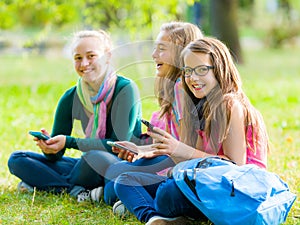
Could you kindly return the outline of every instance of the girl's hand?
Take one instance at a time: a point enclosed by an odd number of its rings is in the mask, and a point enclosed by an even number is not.
[[[41,128],[41,133],[42,133],[47,136],[50,137],[50,135],[48,131],[47,132],[45,128]],[[40,139],[36,137],[35,136],[33,140],[37,142],[39,139],[40,141]]]
[[[167,155],[172,156],[177,148],[178,148],[180,142],[167,132],[157,127],[155,127],[154,130],[156,132],[152,132],[148,131],[147,134],[151,136],[155,141],[153,145],[152,146],[155,151],[156,154],[163,155]]]
[[[117,153],[118,153],[118,157],[120,158],[128,161],[131,162],[133,161],[134,157],[135,154],[129,151],[113,146],[112,148],[112,152]],[[116,143],[131,149],[132,149],[137,152],[138,152],[138,146],[131,142],[125,141],[120,141]]]
[[[196,149],[193,148],[179,141],[172,136],[172,135],[165,131],[159,128],[155,127],[154,130],[156,133],[147,131],[149,132],[146,133],[152,137],[152,138],[156,140],[156,143],[151,146],[153,150],[139,153],[137,159],[142,157],[146,158],[150,158],[155,157],[161,155],[166,155],[170,156],[173,160],[173,161],[178,162],[186,160],[193,158]]]
[[[45,140],[37,140],[36,143],[37,141],[36,145],[41,149],[43,153],[48,154],[55,154],[61,150],[65,147],[66,140],[66,136],[64,135],[58,135],[54,137],[53,137],[48,140],[44,141]]]
[[[41,132],[47,136],[51,137],[50,136],[50,134],[44,127],[43,129],[42,127]]]

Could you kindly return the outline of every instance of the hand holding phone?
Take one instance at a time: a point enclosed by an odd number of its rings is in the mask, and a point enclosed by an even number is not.
[[[46,135],[41,132],[37,131],[29,131],[29,134],[41,140],[46,140],[50,139],[50,137]]]
[[[130,152],[137,155],[138,153],[136,150],[128,148],[128,147],[122,145],[115,142],[109,141],[107,141],[107,144],[113,147],[116,147]]]
[[[142,119],[141,118],[141,122],[148,127],[149,131],[154,132],[155,132],[153,129],[154,127],[151,123],[146,120]]]

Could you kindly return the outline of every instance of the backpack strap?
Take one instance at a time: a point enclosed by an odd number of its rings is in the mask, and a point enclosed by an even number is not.
[[[187,170],[185,170],[184,173],[184,180],[186,184],[187,184],[190,189],[194,194],[200,202],[201,202],[201,201],[197,193],[196,188],[196,184],[195,179],[190,180],[187,175]],[[195,174],[195,169],[194,172]]]

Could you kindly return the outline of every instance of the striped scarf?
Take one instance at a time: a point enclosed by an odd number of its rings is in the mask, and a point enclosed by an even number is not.
[[[85,132],[86,137],[103,139],[105,138],[106,130],[107,107],[113,95],[115,87],[117,77],[118,76],[109,69],[102,83],[96,96],[90,96],[89,91],[89,87],[87,83],[82,80],[82,78],[79,79],[77,85],[77,93],[81,102],[85,108],[88,112],[92,113],[89,119],[88,125],[87,126]]]

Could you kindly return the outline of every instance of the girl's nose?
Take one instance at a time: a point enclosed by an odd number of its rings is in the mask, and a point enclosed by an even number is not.
[[[84,56],[81,62],[81,66],[85,66],[89,65],[89,60],[85,57]]]
[[[153,59],[157,58],[157,49],[155,48],[152,53],[152,57]]]
[[[196,81],[194,80],[199,80],[199,76],[197,75],[196,75],[195,71],[192,71],[192,73],[190,77],[190,79]]]

